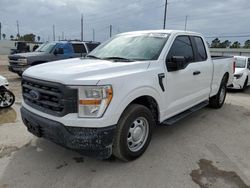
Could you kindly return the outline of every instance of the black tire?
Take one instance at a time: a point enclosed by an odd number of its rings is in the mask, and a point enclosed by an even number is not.
[[[247,77],[244,83],[242,90],[244,91],[246,89],[248,82],[248,77]]]
[[[0,93],[0,109],[3,108],[7,108],[13,105],[15,101],[15,97],[13,93],[10,91],[6,89],[5,90],[1,90]],[[6,94],[10,96],[11,98],[10,102],[9,100],[8,103],[4,103],[4,98],[6,97],[4,97]]]
[[[22,73],[20,72],[19,71],[18,76],[22,78]]]
[[[143,154],[147,148],[150,142],[152,134],[152,129],[155,125],[154,117],[153,116],[150,110],[146,107],[142,105],[136,104],[130,104],[125,110],[120,118],[118,122],[117,129],[114,140],[113,149],[113,155],[123,161],[129,161],[133,160],[137,158]],[[147,124],[148,130],[147,135],[146,137],[142,136],[139,140],[144,137],[143,143],[139,143],[137,147],[135,144],[135,148],[138,147],[138,151],[132,151],[132,145],[130,145],[129,138],[134,140],[130,142],[135,142],[133,136],[136,135],[136,128],[132,128],[135,127],[140,127],[134,124],[140,120],[146,121],[143,127],[147,127],[145,125],[147,120],[148,126]],[[132,136],[131,133],[131,129],[134,130]],[[143,132],[142,129],[141,132]],[[142,128],[137,128],[140,129]]]
[[[209,107],[216,109],[218,109],[222,107],[224,103],[226,97],[227,89],[228,76],[226,75],[224,75],[223,79],[222,79],[218,93],[214,96],[209,99]]]

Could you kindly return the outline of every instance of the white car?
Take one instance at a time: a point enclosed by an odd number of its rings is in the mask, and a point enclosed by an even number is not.
[[[150,142],[153,127],[157,125],[169,125],[197,110],[208,105],[213,108],[221,108],[225,100],[227,85],[232,83],[233,75],[233,57],[221,57],[211,58],[205,39],[201,34],[193,32],[160,30],[123,33],[113,37],[98,47],[84,58],[75,58],[47,64],[37,65],[26,70],[23,75],[22,85],[23,91],[23,101],[21,111],[22,118],[29,131],[38,137],[42,137],[84,154],[100,158],[108,158],[112,154],[124,161],[132,160],[143,154]]]
[[[9,84],[6,78],[0,75],[0,109],[2,108],[6,108],[11,106],[13,105],[15,101],[15,97],[13,93],[12,92],[8,90],[8,86]]]
[[[233,82],[232,84],[228,86],[228,88],[233,89],[240,89],[244,90],[246,87],[250,85],[250,57],[242,56],[234,56],[235,60],[235,70]]]

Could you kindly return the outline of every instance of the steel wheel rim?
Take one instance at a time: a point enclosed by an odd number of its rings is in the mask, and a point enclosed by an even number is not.
[[[222,87],[221,90],[219,98],[219,103],[222,104],[224,100],[226,92],[226,88],[224,87]]]
[[[128,132],[127,139],[127,144],[130,151],[135,152],[139,151],[145,144],[147,140],[149,132],[149,124],[146,118],[142,117],[137,117],[131,125]]]
[[[14,98],[14,96],[10,94],[12,93],[6,91],[1,94],[0,107],[6,107],[10,106],[13,102]]]

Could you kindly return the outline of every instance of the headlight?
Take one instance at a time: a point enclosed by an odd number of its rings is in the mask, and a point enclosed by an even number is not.
[[[112,87],[109,85],[105,86],[85,86],[78,88],[78,113],[79,117],[93,117],[98,118],[102,116],[110,103],[112,99],[113,95]]]
[[[234,76],[236,79],[240,79],[243,75],[243,73],[239,74],[235,74]]]
[[[18,60],[19,63],[17,64],[22,65],[27,65],[27,59],[25,58],[21,59]]]

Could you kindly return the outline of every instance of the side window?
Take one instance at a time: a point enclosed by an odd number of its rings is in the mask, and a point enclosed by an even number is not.
[[[63,55],[64,53],[65,48],[64,50],[64,44],[60,43],[57,44],[55,49],[57,49],[62,48],[63,50]]]
[[[72,44],[73,48],[75,53],[87,53],[86,49],[84,45],[85,44]]]
[[[194,37],[195,42],[197,47],[197,61],[206,61],[207,59],[207,55],[205,46],[203,41],[201,37]]]
[[[250,69],[250,58],[248,58],[248,69]]]
[[[72,52],[71,45],[67,43],[64,45],[64,54],[72,54]]]
[[[178,36],[175,40],[168,54],[167,58],[167,62],[171,62],[173,56],[183,56],[188,63],[194,61],[194,55],[193,50],[190,39],[188,36]]]

